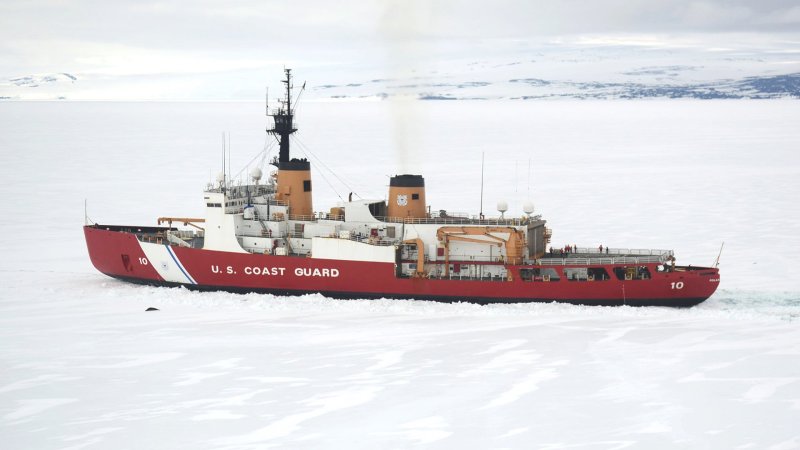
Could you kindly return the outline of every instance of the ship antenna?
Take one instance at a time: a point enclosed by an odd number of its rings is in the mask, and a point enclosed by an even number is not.
[[[529,157],[528,166],[528,174],[527,193],[527,199],[530,200],[530,194],[531,174],[531,160]]]
[[[718,255],[713,266],[714,268],[718,268],[719,264],[719,262],[724,245],[724,241],[723,241]]]
[[[225,156],[225,134],[226,133],[222,132],[222,170],[223,180],[221,188],[222,193],[225,193],[226,181],[226,166],[225,161],[226,163]]]
[[[481,180],[480,201],[480,210],[479,217],[481,220],[484,216],[483,215],[483,204],[484,182],[484,162],[485,152],[482,152],[482,157],[481,176]]]
[[[293,86],[290,74],[291,69],[285,69],[287,78],[286,79],[286,94],[287,110],[287,114],[291,115],[293,113],[291,105],[291,91]]]
[[[305,90],[307,81],[304,81],[303,85],[301,86],[300,90],[295,99],[295,104],[298,105],[299,103],[299,101],[302,95]]]

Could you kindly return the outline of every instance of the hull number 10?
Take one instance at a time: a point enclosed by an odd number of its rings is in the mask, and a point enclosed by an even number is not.
[[[684,283],[680,281],[678,282],[672,282],[671,285],[671,289],[681,289],[684,287]]]

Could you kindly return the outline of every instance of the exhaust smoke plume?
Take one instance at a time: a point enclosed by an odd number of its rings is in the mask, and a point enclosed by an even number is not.
[[[385,40],[386,57],[386,74],[390,112],[392,116],[397,173],[421,174],[421,153],[419,137],[425,125],[424,108],[412,87],[422,74],[426,53],[425,31],[429,25],[429,13],[425,4],[396,0],[386,0],[381,25],[381,34]]]

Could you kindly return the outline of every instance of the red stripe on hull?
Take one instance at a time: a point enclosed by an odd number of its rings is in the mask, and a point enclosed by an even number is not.
[[[187,271],[202,288],[247,291],[265,291],[298,294],[319,292],[334,296],[375,298],[380,297],[458,301],[502,302],[556,301],[573,303],[606,304],[667,305],[684,306],[699,303],[713,294],[719,283],[718,269],[710,268],[670,272],[656,272],[656,264],[645,264],[650,269],[651,279],[619,281],[613,276],[610,280],[584,281],[523,281],[519,275],[519,267],[511,267],[513,281],[487,281],[439,280],[395,277],[395,264],[385,263],[316,259],[312,258],[223,252],[173,246],[172,249]],[[101,272],[122,278],[156,282],[163,281],[151,267],[136,267],[134,271],[119,270],[122,265],[120,253],[139,247],[134,234],[91,229],[87,227],[86,236],[92,261]],[[611,275],[613,265],[597,265],[605,268]]]

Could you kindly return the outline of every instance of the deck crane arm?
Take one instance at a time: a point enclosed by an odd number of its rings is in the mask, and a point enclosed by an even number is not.
[[[522,256],[525,245],[525,236],[523,232],[513,227],[480,226],[468,227],[459,227],[448,226],[437,229],[437,239],[444,244],[445,252],[445,276],[449,276],[449,242],[453,240],[491,245],[500,245],[505,247],[506,251],[507,260],[509,264],[516,265],[522,263]],[[503,239],[490,233],[509,233],[508,239]],[[465,236],[479,236],[486,239],[479,239]]]

